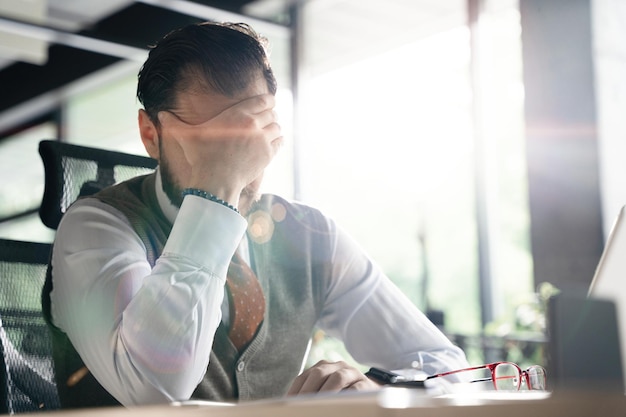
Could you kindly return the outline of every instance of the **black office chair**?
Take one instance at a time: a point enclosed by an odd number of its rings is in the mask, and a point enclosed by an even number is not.
[[[0,404],[0,414],[10,414],[59,409],[60,405],[55,383],[51,338],[42,314],[41,296],[51,248],[50,244],[0,239],[0,346],[2,354],[0,358],[0,390],[2,397]],[[45,187],[39,215],[45,226],[56,229],[64,212],[79,196],[90,195],[105,187],[141,174],[152,172],[158,164],[152,158],[75,145],[49,140],[40,141],[39,149],[45,172]]]
[[[78,197],[92,194],[106,187],[133,177],[151,172],[156,168],[157,162],[152,158],[113,151],[82,146],[51,140],[44,140],[39,143],[39,152],[44,165],[45,175],[45,181],[44,194],[39,214],[44,224],[52,229],[56,229],[63,215],[67,209]]]
[[[2,361],[0,371],[0,388],[3,394],[0,406],[0,414],[10,414],[59,409],[60,405],[54,380],[51,339],[42,314],[41,303],[41,290],[44,282],[51,244],[0,239],[0,347],[2,351]]]

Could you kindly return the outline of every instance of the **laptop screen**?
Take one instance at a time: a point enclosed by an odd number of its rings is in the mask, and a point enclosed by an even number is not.
[[[606,244],[589,289],[588,296],[594,299],[609,300],[613,302],[615,306],[617,318],[618,335],[622,361],[622,373],[624,376],[624,383],[626,386],[626,205],[620,211],[614,223],[607,240]]]

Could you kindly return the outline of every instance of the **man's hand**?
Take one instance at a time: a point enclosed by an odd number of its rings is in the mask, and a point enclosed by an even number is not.
[[[210,119],[197,124],[191,124],[169,111],[162,111],[158,115],[162,130],[161,135],[166,140],[174,140],[182,150],[190,170],[187,183],[181,186],[200,188],[234,204],[239,197],[241,190],[261,175],[266,166],[270,163],[278,150],[282,141],[281,130],[274,111],[275,99],[272,94],[264,94],[245,99],[227,108]]]
[[[365,375],[355,368],[343,362],[334,362],[320,361],[312,367],[308,369],[296,378],[288,392],[288,395],[293,395],[325,391],[330,392],[336,392],[347,389],[354,390],[372,390],[379,389],[380,385],[366,377]]]

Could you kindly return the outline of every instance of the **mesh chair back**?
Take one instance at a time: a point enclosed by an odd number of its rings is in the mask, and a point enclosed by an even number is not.
[[[44,194],[39,214],[44,224],[52,229],[56,229],[62,216],[70,205],[79,197],[92,194],[106,187],[133,177],[151,172],[156,168],[157,162],[152,158],[112,151],[81,146],[50,140],[44,140],[39,143],[39,152],[44,165],[45,175],[45,183]]]
[[[51,244],[28,242],[0,239],[0,340],[3,362],[0,372],[2,381],[0,387],[3,391],[3,400],[0,406],[0,412],[10,414],[60,408],[54,377],[51,338],[42,314],[41,301],[41,290],[44,283]]]

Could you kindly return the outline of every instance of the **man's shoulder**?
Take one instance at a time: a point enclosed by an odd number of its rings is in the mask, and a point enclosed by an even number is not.
[[[153,217],[154,207],[152,200],[156,200],[156,197],[152,197],[146,190],[146,184],[148,190],[151,185],[145,183],[150,181],[151,174],[135,177],[130,179],[107,187],[95,193],[81,197],[70,206],[68,212],[73,211],[81,207],[86,207],[101,212],[106,212],[113,214],[117,217],[124,217],[131,220],[139,216],[148,218]]]
[[[152,208],[155,197],[151,195],[154,191],[153,182],[153,174],[148,174],[135,177],[107,187],[87,197],[94,198],[119,210],[128,215],[128,212],[143,211]]]
[[[258,202],[253,207],[251,211],[252,212],[260,210],[271,212],[281,212],[304,215],[327,217],[319,209],[300,201],[290,199],[274,194],[268,193],[262,195]]]
[[[97,198],[125,198],[130,195],[138,197],[140,195],[142,187],[145,181],[149,180],[155,174],[148,174],[144,175],[138,176],[129,179],[107,187],[92,195]]]
[[[263,194],[248,216],[249,223],[253,222],[259,218],[269,220],[275,225],[282,225],[291,229],[296,228],[304,228],[311,232],[315,231],[324,232],[333,227],[332,225],[333,221],[319,209],[302,202],[288,199],[274,194]]]

